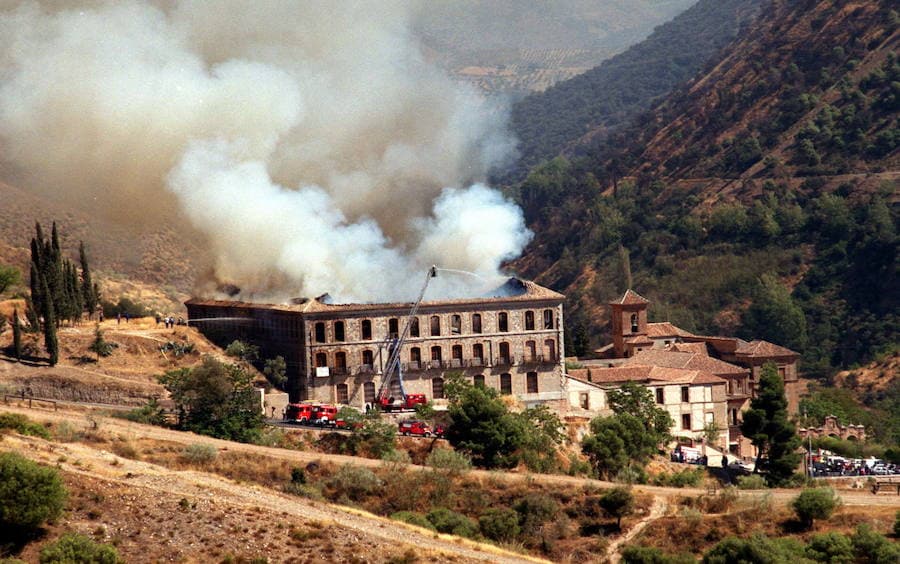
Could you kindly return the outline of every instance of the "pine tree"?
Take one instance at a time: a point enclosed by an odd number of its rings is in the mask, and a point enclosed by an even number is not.
[[[14,354],[17,361],[21,361],[22,353],[21,327],[17,308],[14,308],[13,319],[13,342]]]
[[[79,253],[81,268],[81,293],[84,307],[87,311],[89,316],[93,315],[97,307],[99,299],[97,291],[92,279],[84,244],[83,242],[80,242],[79,249]]]
[[[51,366],[55,366],[58,362],[59,353],[57,335],[57,325],[52,300],[45,300],[43,313],[44,321],[44,335],[45,347],[49,356],[49,362]],[[50,294],[45,280],[42,280],[41,287],[43,293]]]
[[[757,470],[768,470],[767,479],[772,485],[780,485],[792,476],[800,462],[800,455],[796,452],[800,444],[794,424],[789,420],[783,381],[773,363],[767,363],[763,368],[757,392],[757,397],[752,400],[750,409],[745,413],[741,431],[752,443],[758,449]]]

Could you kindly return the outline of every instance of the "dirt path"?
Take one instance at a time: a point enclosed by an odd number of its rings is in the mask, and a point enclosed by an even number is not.
[[[321,454],[317,452],[290,450],[231,442],[185,432],[134,423],[121,419],[98,416],[85,411],[63,410],[56,412],[39,409],[20,408],[13,405],[0,405],[0,409],[24,414],[37,421],[67,422],[85,429],[92,427],[95,422],[104,430],[114,432],[125,438],[132,439],[146,438],[183,444],[202,443],[211,444],[222,450],[260,455],[303,464],[314,461],[325,461],[337,464],[350,464],[372,468],[381,466],[381,461],[353,456]],[[621,484],[584,478],[559,475],[473,470],[472,475],[487,479],[515,481],[534,481],[547,484],[564,484],[576,486],[592,485],[603,488],[610,488]],[[874,505],[900,508],[900,495],[874,495],[863,489],[855,491],[841,490],[839,494],[844,505],[857,506],[869,506]],[[706,489],[634,485],[634,491],[667,498],[694,497],[706,494]],[[739,497],[754,498],[763,495],[771,496],[772,501],[780,505],[786,504],[798,494],[798,490],[784,489],[739,491]],[[423,466],[409,465],[410,470],[426,470]]]
[[[441,535],[357,510],[279,493],[270,489],[246,483],[239,484],[216,475],[197,471],[178,471],[145,462],[125,459],[103,450],[79,443],[52,443],[32,437],[8,436],[0,445],[3,450],[14,450],[34,460],[56,466],[65,473],[101,479],[145,492],[143,498],[172,497],[213,502],[250,512],[297,517],[331,529],[335,527],[346,530],[363,539],[370,538],[401,549],[406,548],[430,560],[454,559],[469,562],[485,561],[511,563],[544,561],[502,550],[498,547],[447,535]],[[141,506],[140,498],[135,504]]]
[[[653,503],[647,516],[643,518],[623,535],[620,536],[609,544],[606,552],[608,561],[612,564],[618,564],[621,560],[620,548],[637,536],[649,523],[664,516],[668,508],[668,504],[663,497],[658,496],[653,498]]]

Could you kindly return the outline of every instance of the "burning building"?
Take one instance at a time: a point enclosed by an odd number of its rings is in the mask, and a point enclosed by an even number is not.
[[[380,391],[399,392],[396,371],[389,369],[389,359],[396,346],[406,394],[424,394],[428,399],[443,400],[444,384],[448,372],[458,372],[471,382],[497,388],[502,394],[515,395],[526,405],[564,403],[564,368],[563,295],[531,282],[511,277],[506,283],[481,297],[438,300],[415,303],[332,303],[328,296],[277,305],[215,300],[192,299],[186,302],[189,318],[210,339],[223,347],[236,338],[259,346],[263,358],[284,357],[288,367],[288,390],[292,400],[314,400],[362,407],[374,403]]]

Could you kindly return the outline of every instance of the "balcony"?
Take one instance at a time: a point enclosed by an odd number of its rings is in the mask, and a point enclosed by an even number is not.
[[[404,369],[408,371],[420,371],[423,369],[421,361],[411,361],[404,365]]]
[[[472,367],[481,367],[485,366],[485,363],[483,358],[473,358],[467,361],[467,366]]]
[[[374,373],[374,369],[373,365],[369,364],[364,364],[357,367],[357,374],[370,374]]]
[[[331,375],[348,375],[349,372],[346,366],[332,366],[328,368]]]
[[[447,368],[460,368],[464,367],[464,363],[463,359],[459,358],[452,358],[448,363]]]
[[[498,356],[494,363],[495,366],[511,366],[514,364],[512,359],[514,358],[510,357]]]

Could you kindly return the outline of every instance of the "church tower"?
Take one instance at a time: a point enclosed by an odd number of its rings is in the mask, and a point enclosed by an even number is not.
[[[650,348],[653,344],[647,335],[647,310],[650,302],[629,288],[620,300],[610,303],[612,331],[615,356],[619,358],[630,357],[636,352],[645,348]]]

